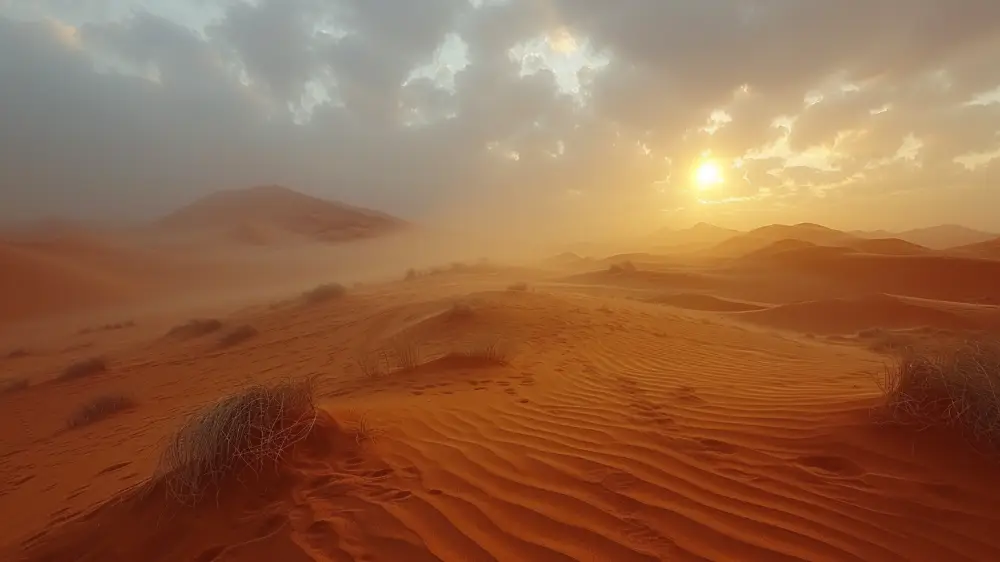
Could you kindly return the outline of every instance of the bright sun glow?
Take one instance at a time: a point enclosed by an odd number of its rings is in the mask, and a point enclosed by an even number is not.
[[[716,162],[710,161],[705,161],[696,168],[694,174],[694,180],[700,190],[704,190],[709,189],[724,182],[724,178],[722,168]]]

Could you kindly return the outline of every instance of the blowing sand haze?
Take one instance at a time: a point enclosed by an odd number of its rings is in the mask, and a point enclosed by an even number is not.
[[[237,2],[0,2],[0,562],[1000,562],[1000,151],[1000,2],[602,2],[578,0]]]

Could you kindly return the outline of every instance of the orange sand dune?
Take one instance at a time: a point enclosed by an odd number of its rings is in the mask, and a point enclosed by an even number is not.
[[[878,394],[868,374],[881,370],[881,359],[861,349],[798,341],[690,316],[655,304],[578,295],[553,287],[531,291],[471,290],[459,282],[421,280],[372,287],[309,307],[295,302],[227,319],[227,325],[250,324],[259,333],[238,345],[220,348],[214,334],[186,341],[163,339],[110,355],[108,371],[59,383],[32,358],[18,359],[21,372],[32,373],[32,387],[0,394],[0,424],[13,430],[0,433],[0,513],[16,513],[0,530],[0,560],[177,561],[592,561],[798,560],[931,562],[996,560],[1000,555],[1000,499],[995,466],[949,435],[876,425],[869,414]],[[247,384],[315,375],[326,416],[278,471],[250,475],[198,509],[176,507],[158,489],[139,497],[127,493],[153,472],[160,443],[185,415]],[[419,349],[420,368],[368,379],[354,360],[359,350],[391,349],[402,341]],[[82,400],[103,392],[123,392],[136,400],[134,408],[80,429],[66,431],[63,420]],[[499,340],[512,343],[516,350],[506,363],[446,358],[467,345]],[[358,439],[356,421],[363,417],[371,439]]]
[[[822,334],[839,334],[852,333],[869,328],[901,329],[923,327],[951,330],[995,329],[1000,327],[1000,309],[993,307],[967,305],[879,294],[865,297],[804,302],[777,306],[761,310],[739,313],[736,318],[771,327]]]

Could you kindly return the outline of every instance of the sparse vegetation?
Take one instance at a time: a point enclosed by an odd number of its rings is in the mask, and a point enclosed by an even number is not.
[[[72,380],[86,377],[105,372],[108,367],[106,359],[102,357],[93,357],[93,358],[82,360],[72,364],[65,368],[58,378],[60,380]]]
[[[216,319],[193,319],[181,325],[176,326],[170,330],[166,336],[170,337],[184,339],[192,339],[204,336],[215,332],[219,330],[223,327],[223,323]]]
[[[6,359],[17,359],[27,357],[31,354],[27,349],[23,348],[18,348],[12,350],[6,354]]]
[[[328,283],[316,287],[302,294],[303,301],[307,304],[317,304],[340,298],[347,294],[347,288],[338,283]]]
[[[278,465],[289,448],[305,438],[314,427],[317,417],[314,388],[311,380],[303,381],[287,381],[271,385],[254,385],[211,405],[187,419],[169,441],[161,455],[156,479],[164,484],[169,497],[183,504],[195,505],[211,490],[217,490],[229,480],[248,470],[258,474],[267,467]]]
[[[524,282],[519,282],[509,285],[507,288],[508,291],[517,292],[525,292],[529,290],[528,284]]]
[[[134,400],[128,396],[117,394],[106,394],[91,399],[77,409],[67,420],[67,428],[73,429],[89,425],[106,419],[117,413],[133,408],[136,404]]]
[[[877,381],[885,397],[885,405],[895,421],[928,427],[943,426],[956,428],[978,443],[985,443],[997,450],[1000,446],[1000,342],[968,342],[948,350],[906,351],[891,365],[886,368],[882,378]]]
[[[5,394],[17,392],[27,389],[30,385],[29,379],[23,377],[4,381],[0,385],[0,394]]]
[[[244,324],[237,327],[221,337],[219,341],[219,347],[231,347],[239,344],[251,339],[259,334],[258,330],[252,326]]]
[[[500,365],[508,365],[512,351],[511,346],[502,340],[497,339],[487,342],[482,342],[468,349],[461,352],[460,355],[464,357],[479,359]]]
[[[397,339],[392,342],[392,348],[396,361],[397,368],[401,371],[409,371],[417,368],[420,364],[420,352],[419,347],[414,341],[406,339]]]
[[[136,323],[132,320],[106,324],[96,327],[80,329],[79,334],[84,335],[96,332],[113,331],[136,327]]]
[[[470,318],[475,315],[473,307],[467,303],[461,302],[456,302],[448,312],[448,317],[454,319]]]
[[[420,276],[416,269],[411,268],[407,270],[405,275],[404,280],[409,281],[415,280]]]
[[[376,351],[361,351],[356,355],[355,360],[363,376],[370,379],[378,378],[383,375],[382,364],[384,361],[384,352]]]

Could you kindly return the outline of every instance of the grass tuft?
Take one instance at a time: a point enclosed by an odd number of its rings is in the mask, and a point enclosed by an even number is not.
[[[108,394],[92,398],[77,409],[67,420],[67,426],[70,430],[90,425],[111,417],[115,414],[135,407],[136,403],[133,399],[127,396],[116,394]]]
[[[347,293],[347,288],[339,283],[328,283],[316,287],[302,294],[302,298],[305,303],[311,305],[318,304],[344,297]]]
[[[886,408],[894,421],[928,427],[943,426],[957,429],[973,441],[986,444],[995,450],[1000,450],[1000,342],[968,342],[949,349],[915,351],[911,349],[904,351],[896,361],[885,369],[882,377],[877,382],[884,395]]]
[[[252,326],[248,325],[242,325],[235,328],[231,331],[220,338],[219,343],[219,347],[224,348],[231,347],[239,344],[251,339],[259,334],[258,330]]]
[[[239,477],[249,470],[258,475],[266,468],[277,466],[291,447],[306,438],[316,423],[315,391],[311,380],[303,381],[287,381],[270,385],[254,385],[223,399],[188,418],[171,438],[161,455],[156,475],[165,486],[169,497],[185,505],[194,505],[200,502],[210,490],[218,491],[227,481]]]
[[[90,376],[106,372],[108,367],[106,359],[102,357],[94,357],[86,360],[79,361],[70,365],[64,369],[62,373],[58,376],[58,380],[73,380]]]
[[[413,370],[420,366],[420,351],[419,347],[415,342],[405,339],[397,339],[392,342],[392,349],[396,362],[397,370],[404,372]]]
[[[223,323],[219,320],[215,319],[193,319],[183,324],[176,326],[170,330],[166,336],[170,337],[184,339],[192,339],[204,336],[215,332],[219,330],[223,327]]]

